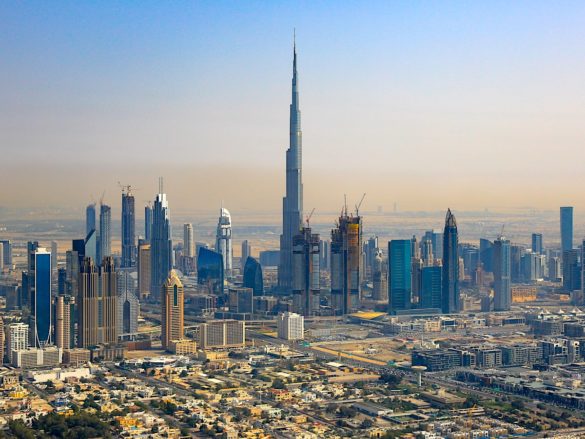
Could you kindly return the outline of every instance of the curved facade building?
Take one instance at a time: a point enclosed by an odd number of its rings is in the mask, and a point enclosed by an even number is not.
[[[168,201],[165,193],[162,193],[161,187],[161,193],[157,194],[152,211],[151,244],[151,291],[155,299],[160,298],[161,287],[167,278],[172,267],[172,249],[170,215]]]
[[[243,283],[245,288],[252,288],[254,296],[260,296],[264,294],[263,283],[263,276],[261,264],[254,258],[248,255],[244,268]]]
[[[210,292],[217,294],[223,294],[224,279],[223,256],[217,252],[200,246],[197,261],[197,269],[198,285],[208,285]]]
[[[222,255],[224,271],[227,275],[231,275],[232,267],[233,252],[232,245],[232,231],[231,216],[228,210],[222,207],[220,210],[220,214],[217,227],[216,238],[216,251]]]

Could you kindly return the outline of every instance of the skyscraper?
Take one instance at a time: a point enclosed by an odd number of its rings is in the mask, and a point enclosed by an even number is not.
[[[117,342],[116,307],[117,285],[116,274],[112,257],[105,257],[99,271],[92,259],[86,257],[83,261],[80,272],[79,289],[79,298],[78,313],[79,331],[78,345],[85,348],[99,344],[109,344]]]
[[[184,293],[183,286],[175,271],[172,270],[162,287],[162,298],[161,303],[162,307],[161,318],[161,341],[163,349],[170,349],[171,341],[183,339],[184,335]]]
[[[52,241],[51,244],[51,268],[53,272],[56,272],[58,267],[58,244],[56,241]]]
[[[348,215],[346,208],[338,220],[337,227],[331,231],[331,304],[336,314],[348,314],[358,307],[361,296],[361,287],[362,225],[360,216]]]
[[[447,314],[452,313],[456,313],[461,310],[459,292],[459,266],[458,243],[458,232],[455,217],[449,208],[446,215],[445,226],[443,236],[442,287],[442,312]]]
[[[98,329],[99,274],[98,269],[91,258],[85,257],[80,267],[79,279],[78,328],[78,347],[87,347],[99,344]]]
[[[442,273],[442,266],[429,266],[422,268],[422,274],[421,291],[419,295],[419,308],[426,309],[441,309],[441,303]]]
[[[33,293],[31,297],[31,329],[35,347],[42,347],[51,342],[52,310],[52,282],[51,253],[43,248],[37,248],[34,253],[34,286]]]
[[[493,248],[493,262],[494,284],[494,311],[506,311],[510,310],[512,300],[511,287],[511,250],[510,241],[502,237],[500,237],[494,241]]]
[[[543,254],[543,235],[540,233],[533,233],[531,238],[532,242],[532,252],[540,254]]]
[[[561,252],[563,253],[569,251],[573,249],[573,207],[560,207],[560,222],[561,244]]]
[[[73,296],[61,294],[56,298],[55,307],[55,314],[56,318],[55,327],[55,343],[58,348],[63,349],[69,349],[74,347],[74,316],[75,302]]]
[[[226,276],[230,276],[232,271],[232,261],[233,257],[232,240],[232,233],[231,216],[228,210],[222,207],[220,211],[216,233],[216,243],[215,247],[216,251],[222,255],[224,271]]]
[[[318,309],[319,305],[320,285],[320,268],[319,235],[311,233],[310,227],[303,227],[301,231],[293,237],[293,280],[292,284],[293,302],[293,311],[304,316],[313,316]]]
[[[152,228],[153,218],[153,213],[152,208],[149,202],[149,204],[145,206],[145,234],[144,234],[146,243],[149,243],[151,239]]]
[[[252,250],[248,240],[243,240],[241,246],[241,261],[240,261],[242,273],[244,270],[247,258],[251,256],[251,252]]]
[[[191,223],[185,223],[183,229],[183,240],[184,256],[192,258],[196,257],[195,256],[195,245],[193,227]]]
[[[133,276],[135,272],[128,269],[120,269],[117,273],[117,285],[116,314],[117,312],[116,324],[119,336],[123,339],[134,339],[138,332],[139,299],[136,294],[136,283]]]
[[[12,244],[10,240],[0,240],[0,241],[3,245],[3,261],[4,267],[9,267],[7,268],[12,269],[13,262],[12,261]]]
[[[389,295],[389,308],[390,312],[408,309],[411,307],[412,281],[412,273],[411,246],[412,240],[393,240],[388,243],[388,253],[389,277],[388,281]]]
[[[301,115],[299,107],[299,101],[296,44],[293,49],[292,101],[290,105],[290,129],[289,148],[286,153],[286,194],[283,200],[283,230],[280,239],[280,259],[278,273],[278,284],[281,290],[290,291],[292,284],[292,246],[293,237],[299,232],[302,223],[303,201],[302,168],[302,144]]]
[[[138,292],[140,299],[147,299],[151,293],[151,245],[146,243],[140,242],[138,249],[138,260],[137,264],[138,276]]]
[[[111,207],[102,203],[100,206],[99,230],[98,245],[97,264],[101,264],[103,259],[106,257],[111,256]]]
[[[378,249],[374,258],[372,269],[373,285],[372,295],[372,299],[378,301],[388,301],[387,273],[387,269],[385,264],[383,264],[383,259],[381,250]]]
[[[86,230],[85,235],[87,236],[91,231],[96,230],[96,203],[91,203],[93,204],[89,204],[86,208]]]
[[[166,194],[162,192],[162,178],[160,184],[160,192],[156,196],[152,212],[153,216],[151,240],[151,291],[155,299],[160,298],[161,289],[163,284],[167,278],[172,267],[172,248],[170,216],[169,208]]]
[[[262,268],[258,261],[251,256],[247,258],[246,263],[244,268],[243,279],[243,286],[247,288],[251,288],[254,292],[254,296],[260,296],[264,294],[263,283],[263,277]]]
[[[124,186],[122,192],[121,237],[122,252],[121,267],[123,268],[134,267],[136,263],[136,247],[135,224],[135,199],[131,191],[131,186]]]

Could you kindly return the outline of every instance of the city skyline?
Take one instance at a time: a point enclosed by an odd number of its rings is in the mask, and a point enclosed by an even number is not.
[[[583,117],[581,79],[584,68],[578,57],[583,31],[576,23],[585,8],[575,1],[560,8],[542,2],[455,7],[453,2],[437,10],[431,6],[373,3],[366,11],[345,2],[329,17],[327,3],[298,8],[286,3],[279,6],[251,3],[246,5],[204,4],[148,5],[143,8],[79,5],[73,8],[50,8],[34,2],[6,7],[5,52],[7,81],[0,81],[2,142],[7,158],[0,167],[0,183],[18,188],[0,195],[0,206],[84,206],[106,189],[111,204],[120,178],[139,188],[137,201],[151,199],[158,175],[165,175],[177,209],[198,204],[213,209],[222,198],[233,209],[244,207],[278,212],[284,187],[283,175],[288,103],[287,77],[293,28],[297,27],[297,44],[303,60],[303,103],[306,152],[304,159],[305,205],[335,209],[347,192],[353,199],[367,191],[366,208],[391,210],[395,201],[403,210],[441,209],[448,205],[459,209],[510,208],[518,205],[549,209],[566,204],[580,207],[577,187],[585,181],[578,164],[583,158],[580,123]],[[219,173],[247,176],[245,184],[234,187],[219,184],[211,188],[202,184]],[[361,179],[361,188],[355,191],[344,179],[349,171]],[[142,31],[153,28],[154,16],[161,19],[151,36]],[[30,10],[46,11],[42,23]],[[51,185],[40,184],[46,174],[52,175]],[[57,66],[47,55],[57,55],[62,62]],[[540,151],[558,152],[542,160]],[[544,183],[535,192],[533,177]],[[96,16],[108,23],[105,28],[97,24]],[[417,181],[418,185],[403,185],[405,179]],[[358,149],[361,156],[357,166],[353,157]],[[214,25],[224,34],[206,31]],[[435,166],[438,160],[447,160],[446,167]],[[131,160],[134,170],[122,165]],[[18,172],[26,164],[29,174]],[[257,27],[256,17],[266,18]],[[415,186],[434,188],[423,192]],[[156,153],[156,166],[149,160]],[[319,38],[324,28],[328,37]]]

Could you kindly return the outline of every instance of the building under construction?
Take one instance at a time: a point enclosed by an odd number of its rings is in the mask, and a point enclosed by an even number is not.
[[[293,237],[293,278],[292,282],[293,304],[293,311],[304,316],[314,316],[319,309],[320,281],[320,241],[319,234],[313,234],[310,227],[303,227],[299,233]]]
[[[331,234],[331,305],[336,315],[342,315],[350,313],[358,309],[361,295],[362,259],[362,222],[356,207],[356,215],[348,215],[346,207]]]

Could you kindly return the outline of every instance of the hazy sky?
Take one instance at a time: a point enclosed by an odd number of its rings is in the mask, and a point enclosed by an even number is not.
[[[344,192],[355,198],[367,191],[366,207],[391,209],[394,201],[403,209],[471,208],[525,206],[555,208],[566,203],[585,208],[583,197],[585,152],[585,1],[390,2],[336,1],[329,2],[111,1],[31,2],[4,1],[0,3],[0,199],[3,206],[62,205],[81,206],[106,190],[106,200],[119,204],[117,181],[138,186],[138,200],[153,199],[159,174],[164,176],[172,208],[216,209],[222,199],[228,207],[279,210],[284,188],[284,161],[287,148],[293,30],[296,26],[299,60],[306,206],[332,210],[342,205]]]

